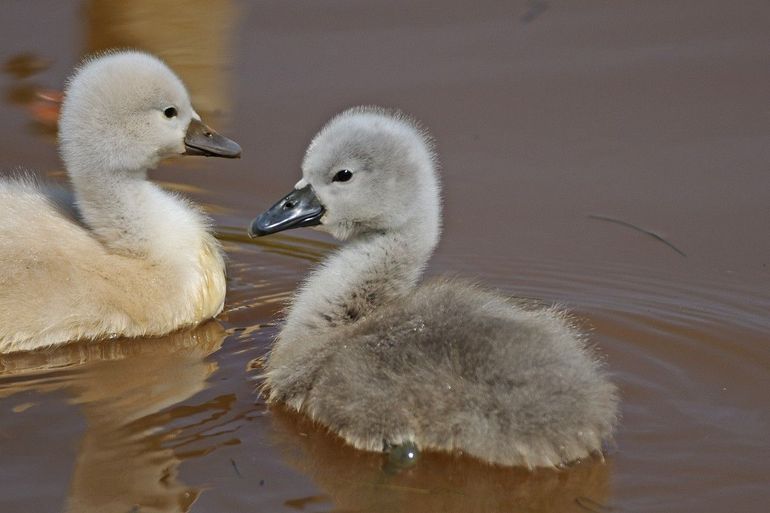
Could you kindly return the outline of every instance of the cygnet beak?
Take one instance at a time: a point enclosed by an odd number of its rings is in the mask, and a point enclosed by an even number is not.
[[[241,148],[236,142],[217,133],[199,120],[193,118],[188,127],[184,141],[186,149],[184,155],[192,155],[220,157],[227,158],[239,158],[241,154]]]
[[[251,237],[263,236],[294,228],[315,226],[321,223],[321,218],[325,212],[312,187],[309,183],[304,188],[294,190],[252,221],[249,231]]]

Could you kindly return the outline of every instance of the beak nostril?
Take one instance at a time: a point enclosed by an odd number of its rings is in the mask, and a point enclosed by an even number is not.
[[[213,137],[213,134],[211,132],[207,131],[204,134],[205,136],[209,138]]]
[[[292,209],[295,207],[295,203],[292,201],[286,201],[283,206],[284,209]]]

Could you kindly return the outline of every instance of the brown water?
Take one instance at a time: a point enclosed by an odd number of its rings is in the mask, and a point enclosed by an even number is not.
[[[152,175],[203,203],[216,219],[230,257],[228,302],[220,318],[192,331],[157,340],[114,341],[0,358],[0,511],[5,512],[448,512],[765,512],[770,502],[770,109],[770,3],[762,1],[669,0],[636,2],[401,0],[122,2],[118,1],[3,3],[0,20],[3,102],[0,106],[0,168],[29,167],[58,181],[62,174],[53,139],[55,111],[37,96],[42,89],[57,89],[83,53],[115,46],[143,47],[165,58],[186,81],[200,112],[217,128],[238,138],[245,151],[242,161],[188,160],[168,164]],[[303,274],[332,246],[311,230],[250,242],[243,237],[248,220],[295,183],[304,146],[326,118],[349,105],[371,103],[404,108],[433,129],[442,159],[446,206],[444,239],[429,273],[458,272],[509,293],[565,303],[579,314],[603,353],[623,394],[623,420],[605,461],[586,461],[561,472],[492,469],[471,461],[427,454],[410,470],[394,474],[381,455],[356,452],[294,415],[268,409],[254,392],[258,371],[250,363],[269,348],[277,312]]]

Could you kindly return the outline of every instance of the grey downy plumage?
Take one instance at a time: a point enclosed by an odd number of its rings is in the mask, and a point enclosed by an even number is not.
[[[291,302],[283,327],[267,357],[263,386],[268,400],[304,413],[361,450],[379,451],[391,445],[413,443],[422,449],[465,453],[492,464],[555,467],[601,451],[603,442],[611,437],[617,418],[617,394],[595,353],[564,312],[557,308],[540,308],[457,279],[438,278],[418,283],[440,234],[440,193],[432,142],[425,130],[405,115],[368,107],[347,110],[330,121],[314,138],[307,151],[295,190],[252,222],[251,235],[264,235],[293,227],[314,225],[347,242],[309,275]]]

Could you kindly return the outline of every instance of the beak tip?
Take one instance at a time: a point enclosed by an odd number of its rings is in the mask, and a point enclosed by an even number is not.
[[[226,155],[222,155],[228,158],[233,158],[237,159],[241,158],[242,154],[242,149],[240,145],[234,141],[231,141],[232,145],[233,145],[232,149],[229,150]]]
[[[248,230],[248,234],[251,239],[259,238],[270,233],[270,232],[264,229],[260,222],[262,217],[257,217],[259,218],[254,219],[250,225]]]

